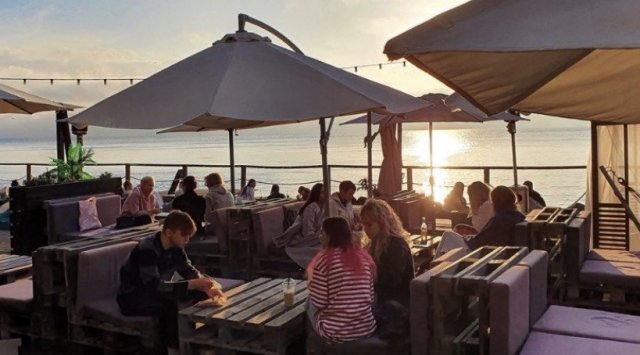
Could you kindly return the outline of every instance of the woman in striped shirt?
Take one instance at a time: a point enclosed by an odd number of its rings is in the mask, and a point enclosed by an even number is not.
[[[312,260],[307,269],[310,298],[308,313],[312,325],[317,334],[326,340],[334,342],[346,342],[356,340],[370,336],[376,330],[376,324],[372,308],[374,297],[375,264],[366,251],[352,241],[351,232],[348,222],[342,217],[333,217],[325,220],[322,226],[322,240],[324,247]]]

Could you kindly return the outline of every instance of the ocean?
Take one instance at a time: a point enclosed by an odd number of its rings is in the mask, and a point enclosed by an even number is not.
[[[117,130],[91,127],[84,143],[95,151],[95,161],[104,164],[131,163],[190,164],[229,164],[229,157],[227,132],[180,133],[160,134],[147,130]],[[578,166],[587,164],[590,146],[589,124],[584,122],[532,115],[530,122],[519,122],[516,137],[518,166]],[[241,131],[235,137],[235,165],[286,166],[320,165],[321,159],[318,143],[319,129],[317,122],[308,122],[300,124]],[[512,161],[510,137],[503,122],[490,122],[481,124],[434,124],[434,165],[439,167],[456,166],[493,166],[510,167]],[[365,168],[367,157],[363,142],[366,131],[366,125],[337,125],[347,119],[336,119],[329,143],[329,163],[336,165],[363,165],[362,169],[332,169],[331,176],[334,181],[349,179],[355,182],[367,176]],[[520,183],[530,179],[550,206],[567,206],[577,200],[585,192],[587,172],[583,169],[571,170],[520,170],[518,174]],[[268,196],[271,184],[278,183],[283,193],[294,196],[299,185],[310,186],[321,179],[321,169],[275,169],[247,168],[247,177],[258,180],[256,196]],[[0,163],[49,163],[49,157],[55,156],[55,146],[53,137],[0,137],[0,146],[3,152]],[[403,143],[403,161],[405,165],[427,166],[429,161],[427,124],[413,124],[404,126]],[[436,169],[434,173],[436,184],[436,199],[441,201],[457,180],[466,184],[483,179],[483,170],[458,170]],[[167,189],[177,168],[161,167],[131,167],[134,185],[144,175],[155,175],[159,189]],[[0,166],[0,188],[14,179],[25,179],[25,165]],[[490,181],[493,186],[514,184],[512,170],[491,170]],[[428,190],[427,184],[429,173],[426,169],[413,171],[414,188],[419,191]],[[190,168],[189,173],[197,177],[201,187],[203,177],[213,171],[221,172],[226,179],[230,178],[228,169]],[[87,172],[98,175],[106,170],[117,176],[124,176],[124,166],[87,167]],[[378,137],[374,143],[373,158],[374,165],[381,164],[382,156]],[[33,175],[46,171],[47,167],[33,167]],[[240,167],[236,171],[236,187],[240,182]],[[374,168],[374,183],[379,172]],[[335,191],[338,182],[334,182],[331,187]],[[364,191],[358,191],[357,195],[365,195]]]

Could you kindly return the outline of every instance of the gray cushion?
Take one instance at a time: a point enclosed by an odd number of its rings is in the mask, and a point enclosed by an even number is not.
[[[0,308],[9,307],[19,309],[27,309],[32,305],[33,299],[33,281],[30,279],[22,279],[11,283],[0,286]]]
[[[617,313],[607,312],[603,311],[559,306],[551,306],[533,327],[535,331],[550,333],[591,338],[612,340],[636,343],[640,343],[640,317]]]
[[[512,267],[497,278],[490,285],[490,299],[489,303],[490,311],[490,327],[491,331],[490,342],[490,355],[507,355],[516,354],[518,350],[525,340],[529,331],[529,271],[527,267],[517,265]]]
[[[640,252],[636,251],[611,250],[601,249],[593,249],[587,254],[586,258],[587,260],[606,261],[640,263]]]
[[[452,263],[448,261],[443,261],[437,266],[423,273],[412,280],[410,286],[410,326],[411,346],[412,354],[429,354],[429,340],[428,336],[429,318],[431,300],[429,298],[429,282],[431,277],[444,269]]]
[[[273,237],[274,237],[283,233],[284,209],[280,206],[270,208],[261,210],[252,214],[254,234],[257,252],[260,255],[266,255],[271,244],[273,244]]]
[[[77,287],[75,309],[81,314],[85,305],[91,302],[104,301],[111,301],[115,302],[120,282],[120,269],[127,259],[132,250],[139,243],[132,241],[121,243],[84,251],[79,254],[78,261],[78,266]]]
[[[529,254],[519,261],[518,265],[525,266],[529,269],[530,275],[530,285],[529,289],[530,299],[530,327],[540,318],[547,308],[547,284],[548,254],[546,251],[538,250],[532,250]]]
[[[612,341],[568,336],[535,332],[531,332],[519,355],[557,355],[578,354],[601,355],[623,355],[640,354],[640,345],[636,344]]]
[[[50,245],[60,241],[75,239],[78,235],[72,233],[78,233],[79,229],[78,221],[79,215],[78,201],[88,198],[92,196],[83,196],[81,197],[68,198],[45,201],[47,213],[47,227]],[[96,201],[96,206],[101,224],[104,226],[114,225],[118,216],[121,214],[121,197],[116,194],[102,194],[100,195],[95,195]]]
[[[83,317],[116,326],[126,330],[149,330],[153,331],[158,325],[158,321],[154,317],[140,316],[123,316],[115,299],[104,299],[92,301],[85,303],[82,312]]]
[[[586,260],[583,265],[580,271],[579,279],[581,283],[590,284],[604,284],[609,286],[631,288],[640,288],[640,263],[609,262],[605,261]]]

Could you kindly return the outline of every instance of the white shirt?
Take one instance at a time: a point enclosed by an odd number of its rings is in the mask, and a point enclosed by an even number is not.
[[[487,223],[494,215],[494,212],[492,204],[490,200],[486,200],[480,207],[477,214],[472,215],[471,219],[473,227],[479,232]]]

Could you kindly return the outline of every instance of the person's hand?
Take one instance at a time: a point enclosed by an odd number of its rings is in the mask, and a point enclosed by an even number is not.
[[[354,231],[358,232],[362,231],[363,228],[362,223],[358,222],[354,224],[353,229]]]
[[[205,292],[210,299],[215,299],[219,297],[224,297],[224,295],[221,289],[216,287],[213,287],[209,289],[205,291]]]
[[[203,292],[206,292],[215,286],[215,285],[214,281],[210,279],[205,277],[200,277],[202,278],[193,279],[188,281],[188,289],[191,290],[199,290]]]

